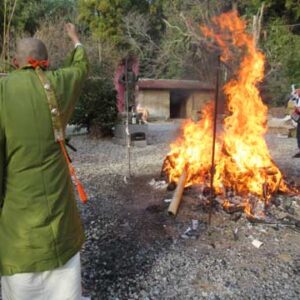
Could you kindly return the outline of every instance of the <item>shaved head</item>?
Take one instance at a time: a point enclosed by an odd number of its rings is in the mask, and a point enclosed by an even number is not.
[[[21,67],[25,66],[28,62],[28,58],[30,57],[36,60],[47,60],[48,58],[48,54],[47,49],[45,45],[41,40],[33,38],[25,38],[20,40],[19,40],[17,44],[16,56],[15,57],[20,67]]]

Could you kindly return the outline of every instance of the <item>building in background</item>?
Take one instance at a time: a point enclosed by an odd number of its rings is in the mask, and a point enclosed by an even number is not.
[[[214,87],[199,81],[189,80],[177,80],[155,79],[140,79],[138,82],[138,91],[136,97],[136,102],[138,103],[148,111],[150,120],[186,119],[187,118],[198,119],[199,113],[205,104],[210,100],[214,99],[215,92]],[[221,104],[222,109],[225,106]]]

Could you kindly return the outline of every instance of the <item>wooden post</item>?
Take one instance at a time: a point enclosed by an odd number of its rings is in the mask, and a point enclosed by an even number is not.
[[[215,166],[215,154],[216,146],[217,128],[218,108],[219,101],[220,85],[220,73],[221,59],[219,54],[217,57],[216,84],[215,97],[214,115],[213,132],[212,146],[211,167],[210,174],[211,172],[210,185],[210,204],[208,222],[209,227],[211,225],[212,211],[213,200],[215,195],[214,194],[214,186]]]
[[[176,188],[171,202],[168,209],[168,213],[171,215],[176,216],[181,202],[182,196],[184,189],[187,177],[187,170],[185,169],[180,177]]]

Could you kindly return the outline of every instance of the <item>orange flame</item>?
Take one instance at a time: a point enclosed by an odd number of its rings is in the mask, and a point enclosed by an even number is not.
[[[243,205],[247,213],[251,214],[251,206],[246,198],[249,193],[259,197],[263,201],[268,202],[272,194],[278,190],[287,192],[289,189],[282,179],[282,174],[271,158],[264,136],[266,132],[267,114],[267,108],[263,103],[256,85],[264,78],[264,54],[257,49],[252,35],[246,32],[246,23],[238,17],[237,12],[233,11],[213,18],[211,27],[201,27],[203,34],[215,42],[222,51],[221,60],[225,62],[231,60],[236,50],[243,54],[235,75],[223,88],[225,94],[230,115],[225,118],[222,133],[219,133],[216,144],[214,188],[217,193],[225,195],[226,188],[233,188],[237,194],[245,196]],[[210,176],[213,123],[213,111],[215,107],[211,104],[204,109],[204,117],[197,123],[188,120],[183,127],[183,135],[178,140],[171,144],[171,149],[164,164],[164,169],[168,175],[170,181],[177,182],[184,169],[188,170],[186,186],[194,184],[208,184]],[[230,205],[226,201],[223,206]]]

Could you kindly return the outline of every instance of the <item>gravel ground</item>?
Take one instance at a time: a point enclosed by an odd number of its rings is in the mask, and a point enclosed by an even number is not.
[[[127,173],[127,164],[125,148],[114,144],[109,140],[95,140],[84,137],[74,137],[72,141],[79,151],[73,156],[78,171],[86,186],[91,199],[86,206],[79,205],[86,231],[86,243],[82,253],[83,275],[83,285],[86,293],[94,299],[252,299],[300,299],[300,233],[288,228],[275,228],[265,225],[252,225],[243,217],[234,223],[231,216],[221,211],[214,212],[212,226],[207,230],[207,212],[194,209],[193,199],[187,195],[176,219],[169,217],[166,212],[168,204],[162,201],[172,195],[164,190],[157,190],[149,185],[150,180],[159,176],[163,160],[168,151],[169,141],[174,138],[177,127],[156,125],[150,127],[151,145],[144,148],[132,148],[132,177],[126,185],[123,178]],[[267,139],[273,158],[289,179],[297,180],[300,160],[290,159],[296,150],[296,139],[281,138],[275,135],[268,135]],[[190,224],[191,219],[198,219],[204,230],[199,230],[199,236],[197,240],[182,239],[181,235]],[[299,199],[282,198],[296,207],[292,214],[300,213]],[[251,243],[254,238],[264,243],[258,250]],[[233,230],[238,230],[238,235],[234,235]]]
[[[132,178],[125,183],[124,178],[127,174],[126,148],[115,144],[109,139],[96,140],[83,136],[73,137],[71,143],[78,148],[78,153],[71,153],[79,176],[86,186],[90,199],[87,205],[79,204],[80,210],[86,233],[86,242],[82,251],[83,287],[86,295],[90,295],[93,300],[104,299],[141,299],[145,300],[164,299],[281,299],[300,299],[300,233],[288,228],[275,228],[265,225],[251,225],[243,216],[236,221],[222,210],[214,211],[211,227],[207,228],[207,212],[197,206],[193,197],[186,192],[183,203],[176,219],[169,217],[166,212],[168,204],[163,201],[172,195],[164,189],[156,189],[148,183],[159,177],[163,160],[168,151],[168,144],[176,135],[178,126],[169,124],[155,124],[150,126],[150,145],[144,148],[132,148]],[[281,138],[275,135],[268,135],[267,139],[273,158],[289,179],[293,179],[298,182],[300,159],[290,159],[296,150],[296,139]],[[190,225],[191,219],[198,219],[200,223],[197,239],[182,239],[181,235]],[[300,218],[300,199],[281,196],[282,203],[288,202],[294,216]],[[254,238],[264,243],[258,250],[251,244]]]

